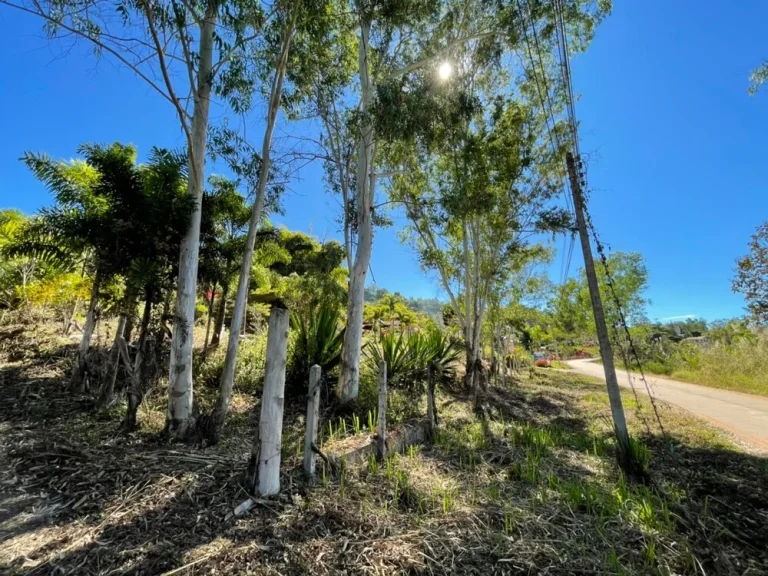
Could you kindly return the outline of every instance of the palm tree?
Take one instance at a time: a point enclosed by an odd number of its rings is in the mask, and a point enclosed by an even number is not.
[[[29,242],[20,250],[38,255],[67,267],[77,258],[84,258],[85,269],[92,279],[91,295],[82,337],[70,382],[73,390],[84,391],[87,381],[87,355],[98,314],[100,290],[107,280],[124,266],[124,227],[120,225],[119,213],[133,210],[131,203],[136,194],[137,184],[134,172],[136,152],[132,146],[114,144],[108,147],[85,145],[78,150],[86,159],[69,162],[55,161],[45,154],[25,153],[22,160],[38,179],[44,183],[54,197],[54,206],[41,210],[25,234]]]

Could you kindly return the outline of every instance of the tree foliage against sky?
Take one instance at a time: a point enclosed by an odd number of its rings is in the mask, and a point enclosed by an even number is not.
[[[734,291],[743,294],[747,304],[747,309],[754,319],[762,324],[768,323],[768,221],[757,228],[749,243],[749,253],[737,261],[736,275],[732,285]]]

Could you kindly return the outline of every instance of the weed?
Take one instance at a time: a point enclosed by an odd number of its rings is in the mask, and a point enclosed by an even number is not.
[[[359,417],[357,415],[353,415],[353,426],[355,435],[356,435],[360,434],[361,430],[360,421]]]
[[[519,462],[514,463],[509,473],[510,479],[518,479],[523,480],[531,484],[537,484],[540,477],[540,469],[541,455],[539,451],[535,449],[529,449],[526,453],[525,463],[524,465]]]
[[[656,547],[656,542],[654,538],[648,537],[644,543],[644,550],[646,558],[647,563],[649,567],[655,567],[657,558]]]
[[[650,450],[640,441],[630,436],[629,440],[628,451],[627,455],[630,462],[634,464],[643,472],[647,472],[650,462]]]
[[[498,502],[501,496],[501,492],[498,485],[492,484],[486,488],[485,492],[487,497],[489,501],[494,502]]]
[[[600,503],[596,488],[592,485],[586,483],[579,482],[570,484],[565,487],[564,494],[567,503],[574,507],[587,513],[595,515],[604,510]]]
[[[514,523],[511,511],[506,508],[503,513],[503,517],[504,533],[508,538],[511,534]]]
[[[325,462],[323,462],[322,469],[322,483],[324,487],[327,487],[329,483],[329,479],[327,473],[326,466]]]
[[[652,501],[648,498],[642,497],[638,505],[637,515],[639,520],[647,529],[651,530],[655,528],[656,524],[656,517]]]
[[[385,464],[386,475],[387,479],[391,480],[394,476],[396,471],[394,461],[395,456],[393,455],[386,459]]]
[[[376,424],[376,418],[373,412],[374,411],[368,410],[368,429],[370,433],[374,433],[375,432]]]
[[[449,490],[445,489],[444,488],[442,496],[442,510],[444,515],[447,515],[451,510],[453,506],[453,499],[452,495]]]
[[[621,575],[625,574],[625,571],[621,565],[619,558],[615,549],[613,547],[608,554],[606,560],[607,566],[612,573],[616,574]]]
[[[612,492],[617,505],[620,509],[628,500],[630,495],[627,487],[625,475],[619,470],[619,477],[616,486]]]
[[[368,466],[370,474],[374,474],[378,473],[379,468],[379,464],[374,454],[371,454],[368,459]]]
[[[559,486],[560,482],[559,478],[553,473],[550,473],[547,478],[547,482],[550,489],[553,490],[557,490]]]

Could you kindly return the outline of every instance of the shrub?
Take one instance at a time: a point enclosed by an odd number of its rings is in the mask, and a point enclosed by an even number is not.
[[[399,389],[388,388],[388,397],[387,420],[389,424],[394,425],[423,413],[424,409],[420,402],[415,402],[410,391]],[[352,412],[362,418],[366,418],[369,412],[375,415],[378,409],[378,372],[373,372],[366,366],[361,372],[359,384],[359,394],[352,406]]]
[[[291,326],[295,334],[294,346],[289,358],[286,380],[286,394],[290,396],[306,393],[310,367],[316,364],[321,367],[324,382],[330,381],[330,373],[340,364],[344,333],[344,329],[339,329],[340,313],[335,307],[324,306],[317,308],[311,308],[303,313],[295,313],[291,315]]]
[[[241,340],[236,364],[234,386],[238,391],[254,394],[260,389],[263,383],[266,354],[267,333],[263,332],[254,336],[250,336]],[[221,346],[210,353],[205,361],[200,363],[196,370],[197,378],[205,387],[214,389],[218,387],[223,368],[226,351],[226,346]]]
[[[388,383],[393,387],[415,392],[421,390],[421,385],[426,380],[429,368],[433,367],[437,378],[444,381],[455,377],[454,363],[459,360],[460,349],[457,343],[447,334],[443,333],[435,327],[425,334],[415,333],[407,336],[403,333],[395,334],[390,332],[381,336],[378,342],[372,341],[365,348],[367,363],[371,372],[377,373],[379,364],[383,359],[387,364]]]

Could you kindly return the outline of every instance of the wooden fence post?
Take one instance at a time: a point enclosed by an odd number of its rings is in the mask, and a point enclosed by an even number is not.
[[[312,446],[317,440],[320,392],[321,368],[319,365],[313,365],[310,370],[309,379],[305,438],[303,466],[306,478],[310,478],[314,477],[315,469],[315,458],[312,450]]]
[[[429,432],[430,438],[434,438],[437,425],[437,420],[435,400],[435,373],[434,368],[431,364],[428,369],[427,400],[427,417],[429,428]]]
[[[379,364],[379,387],[378,412],[377,456],[383,461],[387,456],[386,443],[386,438],[387,430],[386,423],[387,401],[387,366],[386,362],[382,360]]]
[[[261,496],[271,496],[280,492],[280,471],[282,440],[282,427],[284,404],[284,395],[289,317],[289,311],[283,306],[274,303],[269,316],[264,384],[259,427],[259,439],[260,445],[258,465],[258,491]]]

